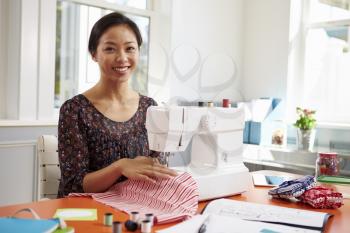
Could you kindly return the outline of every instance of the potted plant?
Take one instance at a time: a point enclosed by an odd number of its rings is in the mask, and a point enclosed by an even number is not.
[[[316,123],[315,115],[316,111],[315,110],[303,109],[297,106],[296,110],[298,117],[298,118],[294,124],[294,125],[298,130],[298,144],[300,149],[307,150],[311,151],[313,148],[315,137],[315,133],[316,133],[315,129]]]

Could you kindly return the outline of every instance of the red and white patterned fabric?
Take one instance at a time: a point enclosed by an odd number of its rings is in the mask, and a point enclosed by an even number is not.
[[[134,211],[139,212],[141,219],[147,213],[153,213],[157,223],[165,223],[180,220],[184,220],[191,217],[196,214],[199,198],[197,182],[187,173],[183,173],[175,177],[168,179],[158,179],[157,182],[153,183],[147,181],[133,180],[128,180],[114,185],[107,191],[103,193],[73,193],[69,194],[69,197],[75,197],[90,196],[97,201],[112,207],[130,213]]]
[[[335,192],[331,189],[319,186],[316,186],[304,192],[298,199],[299,199],[303,202],[308,204],[314,207],[315,208],[333,208],[333,209],[341,207],[343,203],[343,197],[341,193],[337,192]]]

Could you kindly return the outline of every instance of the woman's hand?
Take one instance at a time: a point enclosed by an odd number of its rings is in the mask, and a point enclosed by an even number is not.
[[[177,175],[177,173],[163,165],[160,164],[156,158],[147,157],[143,156],[138,156],[134,159],[122,159],[118,161],[121,171],[122,175],[130,179],[145,180],[152,182],[156,182],[156,178],[170,178]]]

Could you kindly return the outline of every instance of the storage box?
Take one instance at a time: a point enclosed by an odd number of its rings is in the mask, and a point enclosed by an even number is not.
[[[245,124],[244,135],[244,143],[247,143],[261,145],[270,145],[274,143],[278,145],[286,145],[286,133],[287,129],[285,124],[283,123],[284,109],[284,103],[281,99],[273,98],[262,98],[260,99],[253,100],[248,104],[245,105],[249,107],[250,120],[247,120]]]
[[[249,139],[250,129],[251,121],[245,121],[245,125],[243,133],[243,143],[247,143],[247,144],[249,143]]]

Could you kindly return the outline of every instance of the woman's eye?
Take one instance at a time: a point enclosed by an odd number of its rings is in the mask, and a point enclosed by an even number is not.
[[[109,52],[113,52],[114,50],[115,49],[111,47],[107,47],[103,50]]]
[[[127,47],[127,51],[130,52],[131,52],[135,51],[135,47]]]

